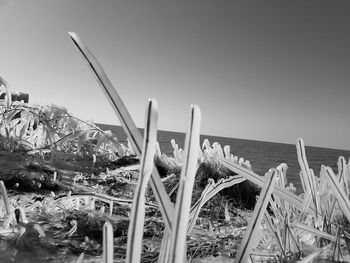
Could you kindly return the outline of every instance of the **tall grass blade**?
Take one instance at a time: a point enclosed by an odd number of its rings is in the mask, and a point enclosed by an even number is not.
[[[70,37],[83,56],[85,60],[91,69],[95,77],[120,121],[126,134],[129,139],[131,144],[137,155],[141,158],[142,141],[142,137],[131,117],[122,100],[110,81],[99,63],[88,48],[85,46],[76,33],[69,32]],[[161,181],[157,168],[154,166],[150,182],[156,200],[159,206],[159,208],[164,220],[165,225],[171,232],[171,224],[172,226],[171,218],[173,218],[174,213],[174,209],[172,204]]]
[[[157,263],[164,263],[169,262],[170,252],[170,239],[169,232],[165,228],[163,235],[162,241],[161,243],[159,255]]]
[[[319,182],[316,182],[316,178],[318,181],[318,179],[314,174],[314,173],[313,169],[310,169],[311,178],[312,183],[312,187],[314,194],[314,203],[316,211],[315,212],[315,223],[317,227],[320,227],[320,225],[322,221],[321,201],[320,198],[320,191],[318,190]]]
[[[131,262],[137,263],[141,261],[142,244],[145,210],[145,194],[148,182],[151,175],[156,147],[157,135],[157,104],[155,100],[150,100],[146,113],[145,122],[144,137],[141,162],[140,173],[134,195],[133,204],[131,212],[127,243],[127,249],[126,262],[133,263]]]
[[[347,196],[341,186],[332,169],[323,165],[321,167],[321,173],[325,174],[328,181],[333,194],[337,199],[340,206],[342,210],[342,212],[347,218],[350,222],[350,202]]]
[[[201,116],[199,107],[196,104],[191,107],[191,113],[188,130],[185,141],[184,148],[184,158],[180,176],[179,186],[175,208],[175,217],[173,221],[173,229],[171,236],[170,263],[183,263],[186,256],[186,243],[187,231],[189,220],[189,216],[194,180],[199,160],[199,140]]]
[[[11,213],[11,208],[7,192],[4,182],[1,179],[0,184],[0,188],[2,195],[4,199],[5,208],[7,215],[10,215]]]
[[[300,137],[297,141],[296,148],[297,146],[297,152],[298,162],[300,166],[301,170],[301,180],[305,189],[304,190],[305,193],[310,192],[311,192],[313,196],[311,185],[312,185],[311,180],[310,174],[310,170],[306,157],[306,155],[304,142]]]
[[[103,248],[102,263],[113,263],[114,248],[113,239],[113,228],[112,224],[108,221],[107,220],[104,224],[103,229]]]
[[[306,193],[307,192],[305,184],[307,183],[304,181],[304,178],[301,171],[300,170],[299,175],[300,181],[302,186],[303,192]]]
[[[235,262],[248,262],[249,257],[254,245],[257,240],[258,236],[257,236],[259,229],[261,225],[262,218],[263,218],[272,193],[274,188],[277,177],[278,174],[276,170],[271,170],[265,175],[266,182],[264,186],[261,191],[259,198],[256,204],[248,226],[245,234],[242,240],[239,251],[235,259]]]
[[[297,141],[297,146],[296,144],[297,150],[297,154],[298,160],[301,170],[301,174],[299,174],[303,177],[300,179],[304,182],[303,184],[305,193],[309,193],[311,194],[313,203],[315,206],[316,211],[315,212],[315,219],[319,218],[318,217],[317,215],[319,210],[318,204],[316,196],[316,192],[313,173],[312,173],[310,169],[307,161],[305,147],[304,142],[300,137]]]
[[[350,185],[349,187],[350,181],[350,157],[347,164],[344,176],[345,189],[347,194],[350,195]]]
[[[338,174],[339,182],[344,186],[344,190],[347,195],[349,195],[349,192],[347,191],[349,186],[348,185],[348,180],[347,175],[348,169],[345,158],[342,156],[341,155],[338,159]]]

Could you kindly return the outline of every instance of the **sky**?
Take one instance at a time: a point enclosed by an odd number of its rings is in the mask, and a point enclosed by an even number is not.
[[[201,134],[296,144],[296,138],[302,137],[307,145],[350,150],[349,132],[350,128],[350,1],[299,0],[287,1],[216,0],[169,1],[55,0],[0,0],[0,76],[9,82],[13,90],[29,93],[31,103],[63,105],[77,117],[99,123],[120,124],[112,109],[87,65],[68,36],[69,31],[76,32],[97,58],[129,110],[138,127],[143,127],[145,109],[149,98],[157,98],[159,109],[158,129],[183,132],[187,130],[190,104],[198,104],[202,113]]]

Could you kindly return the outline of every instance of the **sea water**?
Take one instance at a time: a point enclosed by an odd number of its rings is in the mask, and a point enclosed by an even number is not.
[[[283,163],[288,164],[287,176],[287,180],[292,183],[297,189],[297,193],[302,193],[302,188],[300,178],[300,167],[298,163],[297,156],[296,145],[290,144],[240,139],[205,135],[201,135],[200,140],[201,145],[205,139],[209,139],[210,143],[218,142],[222,147],[229,144],[232,154],[250,161],[253,171],[260,175],[264,175],[270,168],[274,168]],[[306,146],[306,154],[309,165],[314,171],[315,175],[319,176],[320,169],[322,164],[326,165],[332,168],[335,173],[337,172],[337,165],[338,157],[342,156],[348,161],[350,155],[350,151],[344,150]],[[162,152],[169,156],[173,156],[173,149],[170,142],[174,138],[176,142],[182,149],[184,143],[185,135],[184,133],[159,130],[157,137]],[[123,144],[126,142],[126,136],[121,126],[101,124],[97,124],[104,130],[111,130]]]

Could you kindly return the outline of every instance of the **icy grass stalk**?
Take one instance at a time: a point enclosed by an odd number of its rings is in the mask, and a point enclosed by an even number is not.
[[[349,173],[348,168],[345,158],[342,156],[341,155],[338,159],[338,174],[339,182],[344,186],[344,190],[347,195],[349,195],[349,190],[348,179],[349,181],[348,175],[349,177],[348,171]]]
[[[169,262],[170,252],[170,239],[169,232],[165,229],[163,233],[163,236],[160,248],[158,259],[157,263],[164,263]]]
[[[321,167],[321,173],[323,173],[328,181],[333,194],[337,199],[342,211],[342,212],[347,218],[350,222],[350,202],[348,197],[345,193],[341,186],[332,169],[323,165]]]
[[[127,249],[126,262],[130,263],[135,262],[140,262],[141,258],[143,233],[145,212],[145,194],[148,182],[152,173],[153,163],[156,148],[157,132],[157,104],[155,100],[150,100],[148,106],[146,113],[144,135],[140,173],[134,196],[129,225],[127,244]]]
[[[307,211],[310,205],[312,198],[312,194],[310,192],[306,192],[308,193],[305,193],[304,197],[303,204],[301,212],[299,216],[299,220],[297,221],[301,222],[307,214]]]
[[[140,133],[130,115],[122,100],[110,81],[99,63],[88,48],[81,41],[77,34],[70,32],[69,34],[73,42],[79,50],[92,71],[99,84],[120,121],[126,134],[129,139],[132,146],[138,156],[141,160],[142,138],[141,133]],[[174,209],[169,197],[168,196],[157,169],[154,167],[150,182],[155,198],[159,206],[160,211],[164,219],[165,227],[171,231],[172,225],[171,218],[173,218],[174,213]]]
[[[259,238],[258,233],[261,226],[261,222],[265,214],[267,206],[269,202],[277,178],[277,174],[278,174],[276,170],[271,170],[266,174],[265,178],[265,183],[262,189],[255,207],[245,234],[242,240],[239,251],[235,259],[235,262],[248,262],[249,257],[252,250]]]
[[[102,263],[113,263],[114,248],[113,243],[113,228],[112,224],[108,221],[107,220],[104,224],[103,229],[103,248]]]
[[[270,231],[274,234],[277,241],[277,243],[279,247],[280,248],[284,258],[285,257],[286,257],[282,239],[280,232],[277,228],[275,224],[274,224],[272,219],[270,215],[269,215],[267,211],[265,211],[265,219],[269,228],[270,228]],[[271,204],[271,200],[270,198],[270,202]]]
[[[314,228],[301,223],[293,223],[292,226],[294,228],[296,228],[302,231],[310,233],[314,235],[315,236],[323,238],[333,242],[335,242],[337,237],[333,235],[329,234],[325,232]],[[345,242],[342,238],[341,242],[344,246],[345,244]]]
[[[301,179],[304,189],[303,189],[305,193],[311,193],[313,198],[314,198],[314,190],[312,187],[310,169],[306,158],[305,147],[303,140],[299,138],[297,141],[297,152],[298,160],[301,170]]]
[[[201,116],[199,108],[196,104],[191,107],[191,112],[188,131],[186,135],[184,151],[184,157],[181,171],[176,203],[175,210],[175,216],[173,220],[173,230],[170,235],[171,244],[170,249],[170,263],[181,263],[185,261],[187,253],[186,248],[186,242],[187,232],[191,202],[192,193],[195,176],[199,160],[199,140]]]
[[[345,158],[341,156],[341,157],[338,158],[338,178],[340,185],[341,186],[342,186],[347,197],[348,195],[349,197],[348,177],[349,177],[348,171],[348,167],[346,163]],[[331,220],[337,204],[337,200],[336,198],[332,198],[332,200],[328,200],[328,203],[330,203],[329,216],[329,220]]]
[[[7,191],[4,183],[1,179],[0,183],[0,187],[1,193],[3,197],[5,206],[5,208],[7,215],[10,215],[11,213],[11,208],[9,200],[7,193]]]
[[[297,141],[297,152],[298,160],[301,170],[301,181],[304,183],[302,184],[304,187],[304,191],[306,195],[310,194],[312,200],[315,207],[315,222],[318,222],[318,212],[320,212],[320,208],[317,195],[316,183],[315,182],[315,177],[312,170],[310,169],[307,161],[305,147],[304,142],[300,137]],[[304,205],[303,210],[305,209],[305,201],[303,205]],[[309,203],[307,203],[307,208],[309,205]]]

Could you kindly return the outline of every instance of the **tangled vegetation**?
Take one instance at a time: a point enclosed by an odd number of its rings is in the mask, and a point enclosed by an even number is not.
[[[120,143],[113,133],[104,131],[91,122],[86,122],[72,116],[64,107],[53,105],[32,105],[22,102],[14,101],[1,107],[0,133],[2,163],[11,164],[1,174],[2,185],[1,222],[2,226],[0,233],[2,240],[1,250],[5,252],[0,259],[6,261],[22,262],[25,258],[31,262],[58,262],[75,261],[80,253],[84,253],[84,258],[90,262],[98,262],[103,249],[102,240],[102,227],[107,221],[113,224],[113,236],[120,241],[114,247],[114,258],[125,258],[127,247],[126,242],[132,201],[140,172],[139,160],[130,144],[126,146]],[[223,211],[233,211],[239,219],[235,224],[241,228],[246,222],[238,208],[231,205],[227,206],[229,195],[216,195],[219,191],[234,184],[235,180],[225,180],[234,174],[214,160],[217,155],[224,156],[221,146],[215,143],[213,149],[207,140],[204,145],[199,168],[196,177],[196,190],[193,194],[192,214],[192,226],[193,237],[199,236],[190,242],[188,256],[195,258],[208,256],[213,254],[218,255],[224,250],[229,251],[229,246],[224,244],[230,237],[229,230],[224,230],[226,240],[216,239],[215,246],[213,236],[200,234],[195,224],[200,222],[200,227],[222,228],[222,223],[233,229],[225,218]],[[152,192],[148,190],[146,194],[146,203],[142,257],[142,262],[153,262],[157,260],[165,226]],[[173,140],[174,157],[169,157],[158,150],[154,160],[159,171],[163,169],[162,180],[169,195],[175,201],[179,180],[179,176],[183,163],[183,152]],[[249,167],[249,162],[230,155],[225,147],[226,153],[236,162]],[[213,197],[221,203],[221,208],[208,200]],[[209,177],[211,189],[206,188]],[[34,244],[34,250],[29,248],[29,244]],[[19,175],[10,172],[17,166],[15,170]],[[207,196],[201,194],[205,189]],[[217,245],[220,240],[222,246]]]
[[[53,158],[56,158],[55,154],[59,153],[64,154],[66,158],[92,157],[96,156],[110,160],[116,160],[118,156],[122,156],[126,154],[127,148],[118,141],[115,135],[108,131],[104,131],[99,128],[92,122],[86,122],[72,116],[68,112],[64,107],[53,105],[30,105],[26,103],[19,102],[15,102],[7,107],[1,107],[0,124],[0,149],[12,152],[26,152],[29,154],[40,153],[43,158],[48,155]]]

